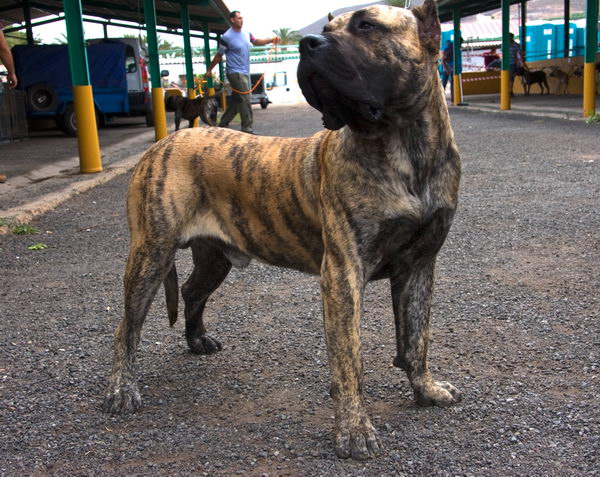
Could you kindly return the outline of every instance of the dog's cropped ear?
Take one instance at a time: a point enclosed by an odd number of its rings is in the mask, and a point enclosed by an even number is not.
[[[411,11],[416,18],[418,23],[419,37],[421,43],[427,50],[433,54],[439,54],[441,35],[441,29],[436,5],[434,0],[425,0],[425,2],[420,6],[412,8]]]
[[[329,22],[331,22],[334,18],[333,14],[330,12],[327,17]]]

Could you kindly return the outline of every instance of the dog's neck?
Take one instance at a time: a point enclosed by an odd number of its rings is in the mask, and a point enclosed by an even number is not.
[[[427,156],[438,156],[450,147],[455,147],[453,133],[451,128],[445,96],[438,77],[433,75],[431,80],[427,85],[422,96],[422,100],[409,111],[404,114],[401,120],[386,127],[371,133],[354,132],[348,126],[339,131],[349,151],[356,150],[363,154],[380,154],[384,151],[390,151],[390,145],[394,145],[391,150],[400,147],[412,151],[418,151]]]

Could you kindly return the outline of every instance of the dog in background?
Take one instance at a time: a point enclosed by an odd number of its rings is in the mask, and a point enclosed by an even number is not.
[[[544,94],[544,85],[546,88],[546,94],[549,94],[549,88],[545,72],[541,70],[532,71],[524,64],[521,74],[522,83],[525,95],[529,95],[531,86],[534,84],[539,84],[541,90],[540,94]]]
[[[193,127],[194,120],[199,117],[204,123],[210,126],[216,126],[217,113],[218,107],[216,96],[199,95],[197,98],[193,99],[181,96],[168,96],[165,100],[165,107],[167,111],[175,113],[175,129],[179,130],[180,123],[181,119],[185,119],[189,121],[189,128]]]
[[[572,75],[575,77],[579,78],[583,76],[583,65],[577,65],[573,67],[572,71]]]
[[[562,70],[556,65],[549,66],[550,70],[549,76],[557,79],[556,95],[567,94],[569,93],[569,82],[570,78],[573,73],[573,67],[570,67],[568,71],[566,72]]]

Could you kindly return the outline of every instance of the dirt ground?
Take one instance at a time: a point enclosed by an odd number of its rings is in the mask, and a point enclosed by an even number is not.
[[[183,334],[183,313],[173,329],[169,329],[162,294],[156,299],[145,325],[139,356],[139,384],[144,407],[135,415],[116,417],[103,415],[100,410],[111,362],[112,333],[122,316],[122,277],[128,242],[124,205],[128,174],[76,197],[32,222],[40,234],[0,236],[0,330],[0,474],[8,476],[178,475],[409,476],[600,476],[600,390],[600,301],[597,288],[600,278],[600,182],[599,125],[452,109],[452,121],[463,160],[460,206],[456,220],[439,258],[432,321],[430,364],[435,377],[451,382],[463,392],[463,402],[449,409],[417,407],[405,375],[391,365],[395,352],[392,310],[388,282],[371,283],[367,289],[362,327],[366,405],[385,446],[380,458],[366,462],[341,461],[334,456],[331,435],[333,415],[317,278],[254,263],[246,270],[234,270],[207,305],[207,327],[225,346],[217,355],[199,356],[189,353]],[[321,128],[316,113],[304,106],[256,111],[258,132],[276,135],[304,135]],[[181,251],[177,263],[181,283],[192,268],[188,251]],[[27,246],[42,242],[48,249],[31,251]]]

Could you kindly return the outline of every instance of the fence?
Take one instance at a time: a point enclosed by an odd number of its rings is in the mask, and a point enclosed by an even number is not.
[[[11,90],[4,88],[0,82],[0,142],[9,142],[15,140],[23,139],[28,137],[27,118],[26,112],[25,91]]]

